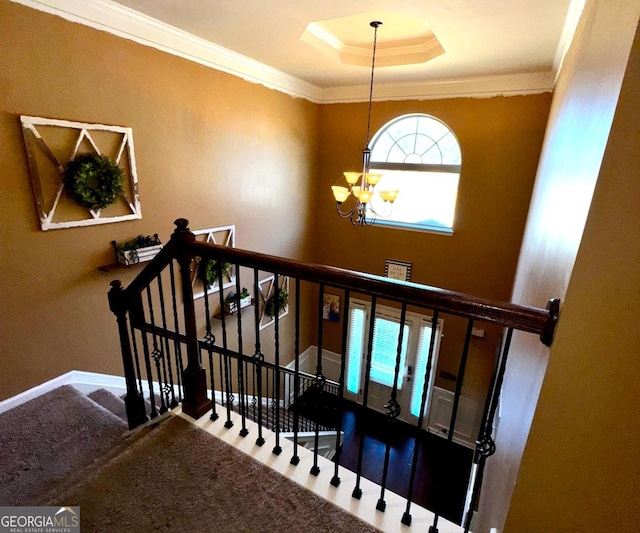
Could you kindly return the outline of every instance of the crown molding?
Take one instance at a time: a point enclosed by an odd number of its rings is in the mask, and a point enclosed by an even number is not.
[[[321,88],[259,62],[181,30],[109,0],[10,0],[16,3],[109,33],[236,76],[253,83],[257,83],[293,96],[320,103]]]
[[[353,86],[322,88],[157,20],[109,0],[10,0],[13,2],[136,42],[238,77],[250,82],[319,104],[368,101],[369,86]],[[546,72],[473,78],[404,83],[376,84],[374,100],[417,100],[468,97],[489,97],[499,95],[533,94],[553,91],[554,73]]]
[[[585,6],[585,0],[571,0],[569,6],[560,38],[556,51],[553,64],[553,70],[556,80],[562,67],[563,62],[573,40],[580,19]]]
[[[421,100],[455,98],[486,98],[496,96],[507,96],[537,94],[554,91],[554,72],[513,74],[468,78],[394,84],[375,84],[373,101],[401,100]],[[368,85],[333,87],[323,89],[321,99],[322,103],[344,103],[368,101],[369,89]]]

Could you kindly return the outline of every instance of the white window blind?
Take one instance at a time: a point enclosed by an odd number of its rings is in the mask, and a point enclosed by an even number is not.
[[[361,364],[362,362],[366,312],[364,306],[352,303],[349,309],[349,336],[347,356],[347,390],[351,393],[355,395],[359,394],[360,382]]]
[[[425,375],[430,346],[432,329],[430,324],[423,320],[421,325],[416,360],[416,367],[410,405],[411,414],[416,417],[419,417],[422,398],[423,389],[425,385]],[[431,372],[435,371],[432,367]]]
[[[374,381],[389,387],[393,387],[400,327],[399,321],[383,316],[379,315],[375,317],[370,379]],[[397,380],[397,388],[401,389],[404,378],[406,355],[409,336],[409,327],[405,322],[403,333],[401,355],[400,368]]]

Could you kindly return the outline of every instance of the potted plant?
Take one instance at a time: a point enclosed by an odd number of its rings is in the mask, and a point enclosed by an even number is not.
[[[279,288],[267,301],[265,304],[265,314],[270,317],[274,318],[277,312],[282,312],[287,308],[288,302],[288,295],[287,291],[283,288]]]
[[[248,288],[243,287],[241,293],[237,294],[233,292],[230,292],[225,299],[225,311],[228,313],[234,313],[238,310],[251,305],[251,297],[247,289]]]
[[[116,252],[118,263],[126,265],[149,261],[155,257],[162,248],[162,244],[158,237],[158,233],[153,236],[138,235],[133,239],[120,244],[113,242]]]

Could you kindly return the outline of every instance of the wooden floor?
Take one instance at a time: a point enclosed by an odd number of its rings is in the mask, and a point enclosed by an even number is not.
[[[412,461],[417,440],[420,444],[412,497],[412,501],[434,512],[453,522],[460,524],[473,460],[473,451],[439,436],[422,431],[416,440],[414,427],[400,421],[390,422],[386,416],[380,413],[370,413],[366,417],[359,406],[350,402],[344,402],[342,408],[338,407],[337,398],[324,398],[300,407],[300,414],[311,420],[316,419],[325,426],[336,425],[341,416],[344,438],[342,448],[334,459],[343,467],[356,472],[361,442],[363,446],[362,476],[381,485],[387,446],[389,447],[389,463],[386,488],[404,497],[408,496]]]

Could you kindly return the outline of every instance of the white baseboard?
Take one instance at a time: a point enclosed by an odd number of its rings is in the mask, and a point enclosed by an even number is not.
[[[84,394],[88,394],[100,388],[105,388],[117,396],[120,396],[126,393],[126,383],[124,377],[110,375],[83,371],[73,370],[34,387],[17,395],[0,402],[0,414],[53,390],[63,385],[71,385]],[[148,384],[143,382],[143,388],[146,394],[148,391]]]

